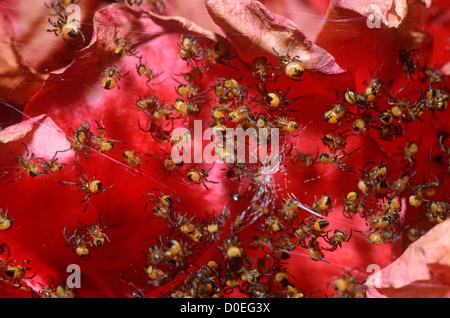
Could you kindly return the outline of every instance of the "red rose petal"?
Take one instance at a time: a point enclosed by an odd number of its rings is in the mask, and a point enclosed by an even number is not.
[[[390,168],[390,177],[395,178],[400,174],[401,157],[396,155],[406,138],[389,143],[380,141],[375,130],[348,137],[348,151],[361,147],[346,160],[349,166],[354,166],[355,174],[319,164],[306,168],[300,163],[294,164],[286,157],[277,174],[267,176],[267,186],[257,193],[251,191],[247,177],[240,182],[229,180],[218,163],[210,174],[211,180],[220,181],[219,185],[209,184],[209,192],[201,185],[188,186],[177,176],[164,178],[160,159],[150,157],[141,167],[142,176],[135,170],[133,178],[121,158],[121,146],[128,146],[147,153],[159,154],[159,148],[167,146],[155,141],[136,126],[139,119],[145,125],[148,116],[131,107],[139,96],[152,93],[133,69],[139,60],[133,56],[107,60],[130,74],[120,80],[120,89],[104,90],[99,81],[99,72],[113,48],[114,26],[118,26],[119,35],[139,42],[136,47],[145,62],[164,71],[164,82],[153,86],[161,100],[172,102],[177,96],[174,90],[178,83],[170,78],[189,69],[185,61],[177,59],[180,34],[194,34],[199,41],[215,40],[217,36],[179,17],[166,17],[123,4],[115,4],[97,12],[94,21],[94,34],[90,45],[75,54],[73,62],[65,68],[51,74],[43,88],[27,105],[25,112],[29,117],[46,114],[56,122],[58,129],[33,135],[34,145],[30,145],[31,151],[50,159],[57,148],[46,148],[46,142],[55,139],[67,144],[65,133],[87,119],[93,131],[98,133],[95,120],[105,127],[108,136],[128,144],[116,143],[114,149],[103,154],[93,150],[87,157],[80,155],[73,171],[73,151],[68,151],[66,165],[56,177],[60,180],[77,182],[80,171],[90,176],[96,174],[106,187],[113,185],[110,190],[93,196],[85,213],[81,201],[85,196],[72,185],[60,185],[49,175],[33,179],[25,175],[23,179],[9,184],[2,193],[2,201],[10,202],[11,216],[17,216],[14,227],[7,232],[13,242],[11,249],[19,259],[30,258],[33,271],[39,273],[30,283],[36,290],[40,290],[39,282],[48,286],[53,276],[57,285],[67,277],[66,266],[78,263],[82,269],[82,288],[76,291],[80,297],[130,297],[139,287],[146,296],[159,297],[166,295],[182,281],[184,273],[160,288],[149,285],[143,268],[147,263],[144,255],[151,244],[159,244],[159,234],[164,242],[173,234],[164,221],[150,217],[143,212],[147,200],[141,197],[155,188],[177,194],[183,202],[174,202],[178,211],[195,217],[195,221],[210,219],[213,212],[219,213],[225,208],[230,210],[230,221],[253,205],[275,202],[275,208],[283,205],[286,198],[294,197],[305,205],[311,206],[316,197],[326,192],[337,203],[329,217],[330,229],[363,230],[368,228],[366,220],[355,216],[352,221],[342,216],[343,191],[354,189],[361,167],[367,162],[385,162]],[[360,276],[368,276],[370,265],[385,267],[402,251],[402,240],[392,244],[373,245],[355,231],[351,240],[335,251],[324,251],[327,263],[310,260],[307,249],[298,247],[292,251],[286,269],[296,278],[295,285],[319,297],[334,292],[331,282],[341,269],[358,267]],[[284,92],[291,86],[289,96],[301,98],[289,106],[299,112],[290,114],[298,120],[300,136],[292,139],[294,151],[315,153],[327,149],[319,140],[326,130],[336,128],[326,122],[323,114],[336,100],[335,92],[340,92],[368,78],[367,73],[354,78],[350,72],[336,76],[306,72],[300,82],[294,82],[283,76],[272,86]],[[427,163],[418,167],[414,182],[421,182],[422,177],[446,167],[443,161],[432,163],[437,148],[435,131],[445,131],[446,111],[436,124],[429,112],[423,116],[425,123],[417,121],[407,124],[412,139],[423,137],[418,162]],[[112,248],[92,249],[93,259],[86,262],[79,259],[65,242],[62,232],[66,226],[69,234],[82,223],[94,224],[101,214],[102,224],[112,225],[106,229]],[[249,88],[249,96],[256,96],[258,83],[253,77],[251,68],[236,57],[229,62],[239,70],[217,64],[201,78],[202,89],[208,89],[217,82],[217,78],[242,78],[239,82]],[[261,16],[270,18],[268,26],[285,26],[289,33],[304,36],[292,28],[292,24],[281,17],[272,15],[259,4],[246,2],[251,10],[239,8],[233,18],[241,33],[245,31],[249,39],[258,43],[254,31],[241,25],[248,13],[260,30],[266,21],[260,20]],[[239,234],[240,240],[249,255],[259,257],[250,247],[254,235],[260,235],[262,218],[252,217]],[[193,262],[199,266],[211,259],[223,260],[222,252],[213,244],[197,249]],[[20,125],[5,132],[8,138],[19,138],[37,128],[26,122],[24,131]],[[260,52],[233,39],[248,62]],[[15,176],[16,165],[12,156],[5,155],[9,169],[2,177],[3,182]],[[408,207],[407,198],[403,197],[401,215],[408,219],[419,216],[415,210]],[[331,63],[328,68],[319,63],[312,68],[322,66],[328,71],[338,68],[331,56],[318,47],[320,56]],[[418,95],[416,88],[426,89],[426,82],[409,88],[408,94]],[[388,65],[396,64],[395,52],[379,59],[389,59]],[[376,59],[364,64],[365,71],[373,69]],[[229,198],[233,192],[239,192],[241,199],[235,202]],[[389,79],[398,79],[400,71],[391,71]],[[228,235],[230,223],[226,223],[221,238]],[[45,221],[36,228],[35,214]],[[228,31],[230,22],[221,21],[220,26]],[[301,209],[301,218],[312,215],[307,210]],[[24,151],[18,143],[12,150],[18,153]],[[274,55],[271,46],[266,46],[266,54]],[[207,109],[200,118],[210,120]],[[27,191],[24,197],[13,196],[21,191]],[[232,296],[245,296],[235,290]],[[194,265],[187,268],[189,272],[198,268]],[[360,65],[359,58],[354,60],[355,67]],[[352,125],[344,122],[341,130]],[[210,1],[213,5],[217,9],[218,2]],[[14,137],[14,128],[20,132]],[[183,125],[184,119],[175,124]],[[9,148],[2,148],[5,154]]]
[[[101,154],[92,154],[87,158],[79,156],[76,170],[70,174],[70,168],[58,178],[62,180],[76,182],[77,174],[80,169],[91,177],[95,172],[106,186],[114,184],[113,188],[92,198],[85,215],[80,214],[84,205],[77,202],[85,197],[68,184],[64,187],[70,191],[61,202],[64,206],[71,203],[73,211],[70,223],[54,219],[60,226],[52,234],[59,245],[64,244],[61,225],[66,224],[72,230],[78,220],[91,225],[101,213],[104,224],[114,224],[108,234],[115,249],[103,249],[104,255],[95,255],[93,262],[80,263],[69,247],[56,254],[60,256],[62,251],[67,259],[82,265],[86,283],[77,294],[81,297],[101,296],[101,289],[106,288],[115,296],[131,295],[135,288],[140,287],[145,283],[145,259],[143,254],[151,244],[158,244],[158,235],[152,234],[162,232],[163,241],[167,235],[166,225],[144,213],[145,200],[140,197],[156,188],[166,193],[175,193],[183,199],[183,204],[190,208],[180,211],[199,214],[201,218],[215,212],[220,214],[223,205],[215,199],[224,196],[222,186],[212,187],[209,192],[201,185],[191,186],[200,196],[183,198],[182,192],[191,187],[181,181],[179,176],[165,178],[161,160],[149,157],[141,168],[142,177],[136,170],[132,178],[129,168],[122,164],[120,147],[131,147],[140,152],[162,155],[159,149],[164,147],[139,129],[137,125],[139,118],[144,128],[147,118],[132,107],[138,97],[149,92],[144,80],[136,74],[135,67],[139,60],[132,56],[116,62],[121,67],[127,65],[130,74],[120,82],[120,90],[105,91],[99,81],[92,83],[99,77],[98,54],[107,57],[107,52],[113,49],[114,25],[118,25],[119,36],[130,37],[140,42],[137,47],[145,62],[154,67],[165,66],[164,83],[154,87],[161,93],[161,99],[169,98],[173,99],[175,82],[170,79],[174,74],[183,72],[186,68],[186,62],[176,59],[180,32],[197,33],[210,38],[214,35],[188,23],[182,18],[168,18],[150,13],[131,10],[121,5],[112,5],[96,14],[93,42],[85,49],[77,53],[75,61],[64,69],[50,75],[41,92],[34,97],[26,107],[27,115],[47,112],[66,132],[69,127],[76,128],[84,119],[91,123],[93,132],[97,132],[95,120],[102,124],[110,137],[128,143],[124,145],[117,144],[111,153]],[[61,278],[66,261],[53,270],[46,271],[44,281],[49,282],[49,276]],[[115,264],[106,270],[94,264],[98,261]],[[148,237],[131,236],[126,233],[149,233]],[[136,33],[138,25],[147,32]],[[121,251],[120,261],[115,259],[117,251]],[[98,284],[97,277],[101,277],[102,283]],[[216,176],[212,173],[211,180],[216,180]],[[47,258],[47,262],[52,263],[52,258]],[[68,161],[68,168],[74,162]],[[56,184],[60,191],[63,186]],[[108,289],[103,284],[109,284]]]
[[[14,218],[13,225],[5,233],[1,239],[9,246],[11,253],[11,260],[17,260],[18,264],[29,258],[31,270],[26,275],[33,275],[32,269],[39,275],[29,281],[23,281],[23,286],[29,285],[40,290],[39,281],[43,282],[42,276],[46,277],[51,270],[49,266],[45,265],[52,257],[58,257],[50,242],[57,242],[56,237],[47,236],[54,232],[54,223],[61,220],[49,207],[49,202],[52,202],[53,193],[58,187],[53,178],[49,176],[37,176],[33,178],[22,172],[15,172],[17,165],[14,158],[10,153],[20,156],[26,154],[26,148],[20,143],[25,143],[30,153],[34,154],[35,158],[42,157],[50,160],[58,150],[65,150],[69,148],[69,144],[64,133],[58,128],[52,120],[45,115],[42,115],[8,127],[0,133],[2,155],[1,160],[2,167],[7,167],[2,176],[2,189],[1,200],[3,213],[8,208],[8,218]],[[59,154],[58,160],[62,162],[68,161],[73,154],[68,152]],[[49,258],[42,259],[40,253],[43,253],[42,246],[49,254]],[[22,179],[12,182],[22,174]],[[4,296],[11,297],[7,292]],[[61,214],[62,219],[66,214]]]

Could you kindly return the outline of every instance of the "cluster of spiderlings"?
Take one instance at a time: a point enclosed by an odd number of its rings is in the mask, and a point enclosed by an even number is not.
[[[363,93],[348,89],[343,93],[344,100],[342,104],[338,99],[335,105],[330,105],[324,115],[326,122],[339,125],[336,129],[328,131],[321,141],[330,149],[330,154],[324,153],[320,154],[320,162],[324,164],[332,163],[340,169],[357,173],[354,167],[349,168],[339,161],[348,155],[344,150],[347,137],[369,130],[378,129],[380,140],[391,141],[404,135],[409,124],[417,120],[424,121],[420,118],[429,110],[437,121],[435,112],[446,111],[450,91],[447,86],[440,84],[447,79],[436,70],[424,65],[416,79],[411,76],[419,69],[413,60],[412,51],[399,51],[399,62],[410,81],[395,93],[388,91],[393,82],[382,81],[378,76],[365,82],[366,88]],[[436,189],[442,185],[445,178],[435,175],[427,181],[423,175],[423,182],[416,184],[411,180],[416,173],[416,157],[421,145],[421,141],[411,141],[408,135],[408,140],[404,148],[400,148],[402,174],[396,179],[390,179],[390,168],[384,163],[367,162],[360,169],[355,189],[344,196],[343,215],[348,218],[358,215],[366,221],[369,230],[359,232],[372,244],[391,243],[397,241],[405,231],[410,243],[416,240],[427,231],[418,225],[414,226],[404,226],[401,214],[401,197],[405,198],[405,193],[409,193],[409,205],[420,210],[431,225],[447,219],[448,207],[446,198],[442,201],[423,198],[436,196]],[[428,84],[428,88],[425,93],[419,91],[419,95],[412,101],[400,96],[403,89],[416,82]],[[353,125],[353,130],[347,129],[342,132],[335,132],[345,120]],[[446,135],[439,135],[439,144],[443,152],[447,154],[443,141]],[[382,96],[388,96],[383,101]],[[303,155],[303,162],[307,158]]]
[[[107,137],[106,130],[96,121],[98,133],[94,133],[90,128],[90,123],[85,121],[74,129],[69,127],[67,139],[70,145],[70,148],[62,150],[56,152],[52,160],[46,161],[48,167],[56,167],[49,171],[55,172],[61,170],[62,164],[58,163],[56,155],[61,152],[65,152],[71,150],[75,153],[73,168],[75,167],[79,153],[83,154],[86,158],[91,151],[96,151],[100,153],[104,153],[112,150],[116,143],[124,143],[124,142]],[[81,202],[86,202],[83,212],[85,212],[91,199],[91,194],[97,194],[106,191],[112,187],[112,185],[105,189],[101,180],[96,179],[96,173],[90,179],[84,172],[78,175],[78,182],[57,179],[54,173],[53,178],[59,183],[63,185],[76,185],[81,193],[87,194]],[[128,147],[127,150],[123,152],[122,156],[125,164],[131,168],[133,174],[135,169],[139,170],[142,160],[138,154]]]
[[[338,124],[337,130],[344,120],[351,122],[354,130],[352,134],[358,133],[370,129],[374,129],[378,130],[381,139],[389,141],[402,136],[405,132],[408,124],[416,120],[420,120],[425,111],[431,111],[435,117],[435,111],[445,111],[447,107],[447,101],[450,93],[446,87],[432,88],[431,83],[439,83],[444,80],[442,77],[435,79],[438,75],[432,75],[428,69],[423,71],[424,75],[429,76],[424,81],[429,78],[430,87],[428,91],[422,93],[412,101],[406,99],[406,96],[401,97],[401,92],[411,83],[408,83],[396,92],[395,97],[393,92],[388,91],[393,81],[387,83],[379,78],[379,75],[364,82],[366,89],[362,94],[353,89],[348,89],[343,93],[344,101],[340,103],[338,95],[336,104],[328,106],[330,108],[324,115],[326,121],[331,124]],[[387,100],[379,101],[385,95],[387,95]],[[350,133],[350,130],[345,133]],[[357,109],[350,109],[354,107]]]
[[[144,253],[143,265],[149,288],[158,288],[170,283],[172,287],[166,297],[223,297],[237,292],[252,297],[277,297],[296,298],[309,296],[286,268],[292,253],[298,248],[305,249],[311,261],[327,262],[326,253],[342,248],[352,238],[353,228],[330,228],[329,213],[335,213],[338,199],[321,192],[308,206],[291,197],[279,198],[273,180],[275,174],[282,172],[286,165],[296,166],[302,162],[307,169],[317,164],[332,165],[355,176],[355,189],[343,194],[342,215],[350,220],[359,217],[365,220],[368,230],[356,231],[373,244],[388,244],[396,241],[405,233],[412,242],[427,231],[419,226],[404,226],[401,211],[405,194],[409,205],[423,212],[424,219],[432,225],[447,219],[448,204],[446,199],[433,199],[444,179],[437,176],[416,184],[412,180],[421,141],[409,141],[401,151],[403,172],[398,178],[392,177],[388,166],[384,163],[367,162],[359,167],[347,163],[360,148],[348,150],[349,139],[363,132],[377,131],[382,140],[391,141],[404,135],[410,123],[421,120],[425,113],[445,112],[450,92],[443,82],[447,79],[430,67],[418,68],[413,59],[413,51],[399,51],[399,61],[411,82],[395,92],[389,90],[394,82],[382,80],[379,75],[364,82],[365,89],[360,92],[353,88],[336,94],[336,104],[325,106],[324,120],[334,129],[326,130],[321,140],[328,152],[316,153],[294,152],[293,144],[288,142],[298,136],[299,124],[288,113],[295,112],[294,104],[301,96],[287,97],[306,70],[299,58],[289,53],[294,43],[290,44],[284,54],[273,49],[273,53],[279,60],[279,65],[271,65],[265,56],[254,56],[251,77],[258,82],[253,88],[244,85],[242,79],[216,73],[216,65],[240,72],[233,64],[233,49],[227,39],[215,42],[191,35],[181,35],[176,58],[186,61],[188,73],[176,74],[174,92],[176,98],[173,102],[161,100],[157,92],[163,72],[155,72],[137,52],[138,41],[119,37],[120,30],[115,29],[113,40],[115,46],[103,67],[99,59],[101,85],[105,90],[120,89],[118,82],[130,72],[109,63],[109,59],[129,56],[137,58],[136,71],[150,90],[129,107],[148,116],[144,127],[138,122],[139,129],[166,148],[161,150],[164,156],[137,152],[126,146],[121,155],[122,164],[129,167],[132,175],[147,161],[144,156],[160,158],[163,172],[179,178],[189,186],[202,186],[209,190],[208,185],[219,183],[210,179],[217,165],[187,167],[181,158],[172,156],[174,147],[178,152],[186,150],[191,138],[192,119],[202,118],[203,129],[211,128],[213,136],[224,142],[215,148],[215,155],[226,163],[223,169],[227,178],[248,186],[246,197],[251,201],[241,213],[233,217],[226,208],[208,220],[194,213],[180,210],[184,200],[173,193],[165,193],[155,188],[153,192],[143,194],[142,198],[149,197],[143,210],[166,226],[165,232],[152,242]],[[21,174],[26,172],[31,177],[60,171],[63,164],[58,162],[57,153],[69,150],[87,156],[92,150],[101,153],[109,152],[120,141],[107,137],[106,128],[97,123],[96,131],[92,131],[90,123],[84,122],[68,132],[69,149],[58,151],[52,159],[35,158],[28,150],[24,156],[13,154]],[[233,137],[228,138],[226,130],[230,128],[278,129],[283,142],[278,164],[271,166],[266,162],[252,164],[248,162],[238,163],[228,159],[249,148],[240,149]],[[63,231],[63,238],[76,255],[83,259],[91,259],[89,248],[98,248],[110,242],[99,223],[89,226],[83,224],[70,235]],[[341,276],[333,279],[337,297],[366,297],[366,287],[349,272],[342,270]],[[53,1],[49,6],[60,16],[51,31],[69,42],[83,33],[68,22],[64,7],[70,2]],[[28,260],[19,265],[14,261],[0,263],[0,279],[18,286],[34,276],[26,275]],[[85,196],[85,212],[92,195],[106,191],[100,180],[80,173],[78,182],[55,180],[62,184],[76,185]],[[73,297],[73,293],[63,285],[56,287],[52,284],[48,288],[43,285],[37,297]],[[429,88],[410,101],[404,91],[415,82],[428,83]],[[199,265],[196,261],[202,250],[213,247],[220,255]],[[0,211],[0,230],[10,229],[12,220]],[[283,75],[294,82],[284,91],[275,85]],[[255,234],[250,245],[240,240],[241,235],[251,227]],[[441,135],[438,140],[442,153],[449,155],[450,149],[446,144],[447,135]],[[148,1],[158,13],[165,10],[163,1]],[[179,123],[187,128],[185,133],[175,136],[171,133]],[[215,85],[203,88],[203,79],[212,77]],[[0,243],[0,254],[10,253],[8,245]],[[127,1],[129,6],[140,5],[143,1]],[[300,210],[310,211],[310,217],[300,216]],[[237,194],[232,200],[241,200]],[[420,71],[416,80],[412,77]]]
[[[187,273],[180,283],[172,287],[169,297],[220,297],[237,291],[250,297],[306,297],[306,291],[297,288],[286,268],[290,253],[299,246],[306,248],[313,261],[325,261],[323,251],[334,251],[351,238],[351,231],[335,229],[332,233],[326,230],[329,224],[324,218],[334,209],[331,199],[325,194],[313,203],[311,208],[303,206],[313,212],[313,216],[302,220],[299,216],[300,203],[292,199],[287,199],[281,207],[276,206],[276,192],[273,188],[272,175],[283,168],[283,164],[276,165],[272,172],[265,163],[256,164],[229,162],[224,160],[243,150],[226,137],[226,127],[244,128],[279,128],[285,141],[279,161],[288,156],[293,163],[296,157],[291,155],[292,148],[287,147],[287,137],[297,137],[293,134],[298,128],[296,121],[285,114],[292,111],[288,105],[300,97],[288,98],[289,87],[283,94],[278,88],[266,89],[266,83],[276,83],[284,70],[286,77],[296,80],[303,74],[303,66],[297,57],[289,57],[290,45],[285,56],[273,50],[280,59],[280,67],[270,65],[265,57],[255,57],[254,63],[255,72],[251,75],[258,80],[257,96],[250,96],[249,88],[242,85],[238,79],[227,77],[217,77],[216,84],[209,89],[202,89],[198,82],[218,63],[234,68],[229,44],[225,41],[216,43],[212,49],[201,40],[191,36],[180,36],[178,57],[186,62],[191,71],[178,75],[183,77],[184,82],[174,79],[177,84],[175,91],[179,96],[170,108],[167,102],[161,102],[156,95],[140,97],[133,108],[148,115],[147,128],[141,130],[152,135],[153,139],[160,143],[182,148],[189,142],[189,136],[183,135],[174,140],[170,134],[176,120],[183,119],[189,129],[189,117],[197,117],[209,107],[209,121],[203,121],[204,126],[211,127],[214,136],[219,136],[230,148],[215,149],[220,158],[226,162],[226,177],[241,182],[249,181],[251,205],[234,219],[230,219],[228,211],[224,210],[211,221],[201,220],[196,215],[180,212],[174,208],[174,199],[183,202],[174,194],[165,194],[158,189],[145,195],[151,197],[144,207],[152,206],[151,216],[165,220],[170,231],[165,240],[161,238],[145,253],[147,262],[145,266],[150,286],[159,287],[170,281],[177,280],[179,273]],[[222,253],[222,258],[208,261],[193,272],[191,261],[208,244],[215,245]],[[196,166],[186,169],[187,184],[201,184],[208,190],[207,183],[218,183],[207,179],[210,171],[214,168],[214,164],[208,169]],[[239,239],[239,232],[252,224],[256,224],[256,231],[253,242],[245,248]],[[180,169],[184,162],[174,163],[169,151],[164,151],[167,157],[164,165],[169,174]],[[317,160],[311,156],[299,155],[301,161],[307,161],[310,167]],[[225,237],[225,223],[230,227],[230,231]],[[346,145],[336,141],[335,146],[342,148]],[[231,148],[235,153],[227,152]]]

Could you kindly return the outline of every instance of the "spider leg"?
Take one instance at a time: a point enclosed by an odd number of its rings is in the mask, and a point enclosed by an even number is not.
[[[110,189],[115,185],[113,184],[108,187],[108,188],[101,190],[101,192],[104,192]]]
[[[168,142],[172,139],[170,137],[163,140],[159,139],[156,138],[152,132],[151,134],[152,138],[157,142],[163,144]]]
[[[146,83],[146,86],[154,93],[158,93],[150,87],[149,82],[154,85],[156,84],[153,84],[151,79],[148,79]]]
[[[78,30],[79,34],[81,34],[83,42],[84,44],[86,41],[85,37],[82,31],[80,30]]]
[[[450,151],[450,146],[448,150],[445,149],[444,144],[444,135],[442,135],[444,134],[440,135],[439,140],[440,147],[443,152],[445,153],[449,153]]]
[[[201,180],[201,184],[203,184],[203,185],[206,189],[207,190],[209,191],[209,189],[205,182],[205,180]]]
[[[4,252],[6,248],[7,254],[6,261],[10,256],[10,250],[9,246],[5,243],[1,243],[0,246],[0,252],[3,253],[4,253]]]
[[[66,9],[63,7],[61,7],[61,11],[60,12],[55,10],[60,17],[67,23],[67,17],[68,19]]]
[[[155,198],[155,200],[151,199],[145,204],[144,211],[146,211],[148,205],[153,202],[157,202]],[[147,195],[153,195],[151,194],[155,195],[156,199],[158,197],[154,194],[152,193],[148,193],[150,194],[147,194],[141,197],[141,198]]]
[[[55,22],[51,21],[51,18],[48,19],[48,20],[51,25],[56,28],[58,28],[58,26]]]
[[[166,79],[162,80],[161,82],[155,83],[151,82],[152,85],[157,85],[163,83]],[[152,79],[155,79],[159,77],[162,73],[165,73],[163,72],[156,74],[154,78]]]
[[[20,280],[17,282],[12,282],[12,284],[13,288],[17,288],[18,289],[22,287],[22,283]]]
[[[108,236],[106,234],[105,237],[108,242],[108,249],[110,247],[111,243],[111,242]]]
[[[31,276],[24,276],[21,278],[26,279],[31,279],[35,277],[37,273],[35,273]]]
[[[65,233],[66,229],[66,227],[64,227],[63,231],[63,235],[69,245],[70,240],[72,237],[69,238],[69,239],[67,238]]]
[[[186,181],[183,177],[182,175],[182,178],[181,178],[184,183],[188,185],[193,185],[193,183]]]
[[[10,182],[14,182],[20,180],[23,176],[23,170],[19,177],[13,180],[8,181]]]
[[[291,42],[288,47],[286,51],[286,56],[289,57],[290,57],[289,54],[289,52],[292,47],[294,43],[295,42]]]
[[[83,212],[84,214],[86,211],[91,198],[90,193],[88,193],[85,198],[84,200],[80,201],[80,203],[84,202],[85,200],[86,202]]]

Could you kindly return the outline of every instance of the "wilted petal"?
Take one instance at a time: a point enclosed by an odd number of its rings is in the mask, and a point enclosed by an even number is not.
[[[71,170],[73,156],[65,161],[67,166],[58,176],[59,180],[77,182],[78,173],[83,172],[90,177],[96,174],[106,186],[115,185],[111,189],[92,199],[85,214],[81,214],[84,204],[78,202],[85,197],[70,185],[65,185],[67,196],[55,198],[66,212],[68,203],[72,212],[66,216],[71,220],[56,218],[49,225],[60,224],[51,233],[61,250],[55,254],[68,260],[56,266],[51,258],[43,260],[57,267],[47,271],[45,276],[36,277],[35,282],[49,282],[49,275],[60,281],[64,276],[64,267],[70,262],[82,265],[84,275],[90,279],[77,295],[81,297],[100,296],[102,287],[115,296],[130,295],[136,288],[145,286],[146,276],[143,268],[146,262],[143,253],[153,244],[159,244],[159,233],[164,241],[170,230],[162,220],[156,220],[144,212],[145,199],[140,197],[156,188],[166,193],[174,193],[182,199],[183,211],[209,218],[213,212],[221,213],[224,201],[218,199],[228,195],[222,185],[214,186],[208,191],[201,185],[186,185],[179,174],[176,178],[164,171],[161,160],[156,157],[147,157],[141,168],[142,176],[136,169],[132,177],[130,168],[123,164],[120,148],[129,147],[141,153],[149,153],[156,156],[164,156],[159,148],[169,149],[138,128],[138,120],[144,128],[149,117],[132,107],[140,96],[151,94],[145,79],[138,76],[136,69],[139,59],[135,56],[127,56],[122,59],[113,58],[110,54],[114,47],[115,26],[120,37],[127,37],[139,42],[136,47],[143,61],[157,72],[165,71],[159,80],[164,82],[153,87],[161,101],[174,101],[176,82],[171,78],[187,70],[186,62],[177,59],[178,45],[181,34],[201,35],[203,40],[215,39],[215,34],[205,30],[180,17],[166,17],[116,4],[98,11],[94,19],[94,34],[91,44],[75,54],[74,61],[65,68],[51,74],[40,92],[33,97],[26,107],[25,113],[29,116],[45,113],[52,117],[65,133],[70,128],[75,128],[85,120],[91,123],[92,132],[99,133],[95,120],[105,127],[108,137],[127,143],[117,143],[112,151],[104,154],[92,153],[86,158],[79,154],[75,171]],[[103,223],[113,225],[108,231],[112,247],[96,253],[93,260],[115,265],[106,269],[93,262],[79,262],[78,258],[65,243],[62,231],[66,225],[69,236],[79,220],[88,225],[93,223],[101,213]],[[99,81],[100,71],[108,62],[116,64],[119,70],[124,68],[123,74],[130,73],[119,81],[121,89],[105,90]],[[54,193],[63,191],[62,186],[53,180]],[[204,90],[214,84],[214,79],[206,79],[204,85]],[[198,196],[184,196],[191,186]],[[217,181],[217,170],[211,173],[211,180]],[[202,255],[208,255],[208,250],[219,251],[214,247],[202,251]],[[181,171],[183,175],[189,166],[185,165]],[[117,251],[121,251],[119,259],[115,259]],[[128,235],[131,233],[140,233],[143,235]],[[104,282],[98,285],[98,278]]]
[[[373,5],[369,2],[333,1],[330,6],[325,22],[316,40],[316,44],[322,47],[332,54],[340,65],[345,65],[345,69],[352,72],[355,76],[357,88],[365,78],[369,77],[371,72],[375,74],[380,73],[382,77],[389,75],[392,79],[402,75],[401,66],[398,60],[399,50],[407,50],[416,49],[415,53],[417,60],[422,61],[429,59],[431,44],[431,35],[423,31],[426,27],[424,19],[426,9],[418,2],[394,1],[383,1]],[[399,84],[399,88],[403,86],[405,82]]]
[[[247,0],[238,2],[225,0],[210,0],[206,2],[208,10],[213,19],[228,35],[240,53],[242,59],[250,64],[251,61],[245,52],[249,49],[249,45],[258,52],[268,54],[274,54],[273,48],[282,54],[286,52],[287,47],[292,43],[294,44],[289,52],[290,57],[298,56],[298,59],[302,61],[307,69],[327,74],[338,74],[344,72],[335,62],[333,57],[324,50],[315,44],[302,33],[294,23],[282,16],[273,13],[267,9],[259,1]]]
[[[448,298],[450,295],[450,244],[448,240],[444,239],[447,236],[450,229],[450,220],[434,226],[430,231],[408,247],[404,253],[390,265],[370,277],[367,283],[370,287],[369,292],[369,297],[411,298]]]
[[[61,36],[56,36],[54,33],[46,31],[55,28],[49,23],[49,19],[55,23],[59,17],[51,7],[46,7],[51,5],[52,1],[17,1],[15,5],[17,12],[17,22],[20,26],[16,33],[15,37],[19,45],[18,51],[25,64],[37,72],[46,74],[50,72],[58,69],[70,63],[73,58],[74,53],[88,44],[92,33],[92,18],[96,10],[106,5],[106,1],[95,1],[87,0],[81,1],[75,5],[73,10],[67,12],[68,18],[80,16],[81,31],[85,37],[85,43],[80,35],[76,37],[73,41],[67,42],[63,40]]]
[[[369,0],[354,2],[356,1],[341,0],[337,0],[332,2],[333,6],[342,9],[350,10],[358,13],[364,17],[368,18],[373,15],[380,20],[373,23],[382,23],[388,27],[398,27],[401,22],[403,21],[406,16],[408,11],[407,2],[406,0],[390,0],[378,2],[374,5],[373,1],[367,1]]]
[[[261,3],[274,13],[283,16],[297,24],[298,28],[310,39],[314,39],[320,28],[321,22],[328,8],[329,1],[300,1],[278,0],[262,0]],[[165,2],[167,7],[166,14],[173,16],[182,16],[209,30],[222,34],[223,30],[210,18],[204,0],[194,0],[190,1],[188,7],[185,0],[170,0]]]
[[[291,1],[263,0],[265,1],[260,1],[266,8],[276,14],[282,15],[296,24],[299,30],[300,30],[310,39],[314,40],[318,33],[323,22],[329,5],[329,1]]]
[[[5,42],[2,46],[2,53],[0,59],[0,98],[7,103],[12,103],[12,106],[17,107],[22,110],[23,106],[36,91],[38,91],[46,77],[36,73],[26,65],[25,65],[18,52],[18,48],[17,44],[14,40],[12,33],[12,25],[11,20],[6,16],[0,17],[0,37]],[[13,108],[2,107],[0,113],[4,119],[1,125],[7,125],[12,123],[20,116],[19,112],[11,116],[11,119],[6,119],[8,114],[14,114]]]
[[[182,17],[193,22],[199,26],[216,33],[221,34],[222,32],[221,28],[213,22],[213,21],[209,16],[208,12],[206,8],[204,0],[195,0],[189,1],[189,5],[186,5],[186,1],[180,0],[167,0],[166,3],[166,10],[165,12],[167,16]]]

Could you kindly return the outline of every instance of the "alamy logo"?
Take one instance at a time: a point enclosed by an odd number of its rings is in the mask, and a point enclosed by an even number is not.
[[[379,265],[375,264],[371,264],[367,267],[366,272],[371,273],[373,273],[367,278],[366,282],[366,285],[370,288],[380,288],[381,286],[381,278],[379,274],[378,273],[381,269]]]
[[[75,264],[70,264],[69,266],[68,264],[66,271],[68,273],[72,273],[67,277],[66,281],[66,284],[68,288],[81,288],[81,269],[79,265]]]
[[[73,24],[78,28],[82,27],[81,26],[81,11],[80,6],[79,6],[75,4],[70,4],[70,5],[66,7],[67,19],[67,23],[69,23]]]

